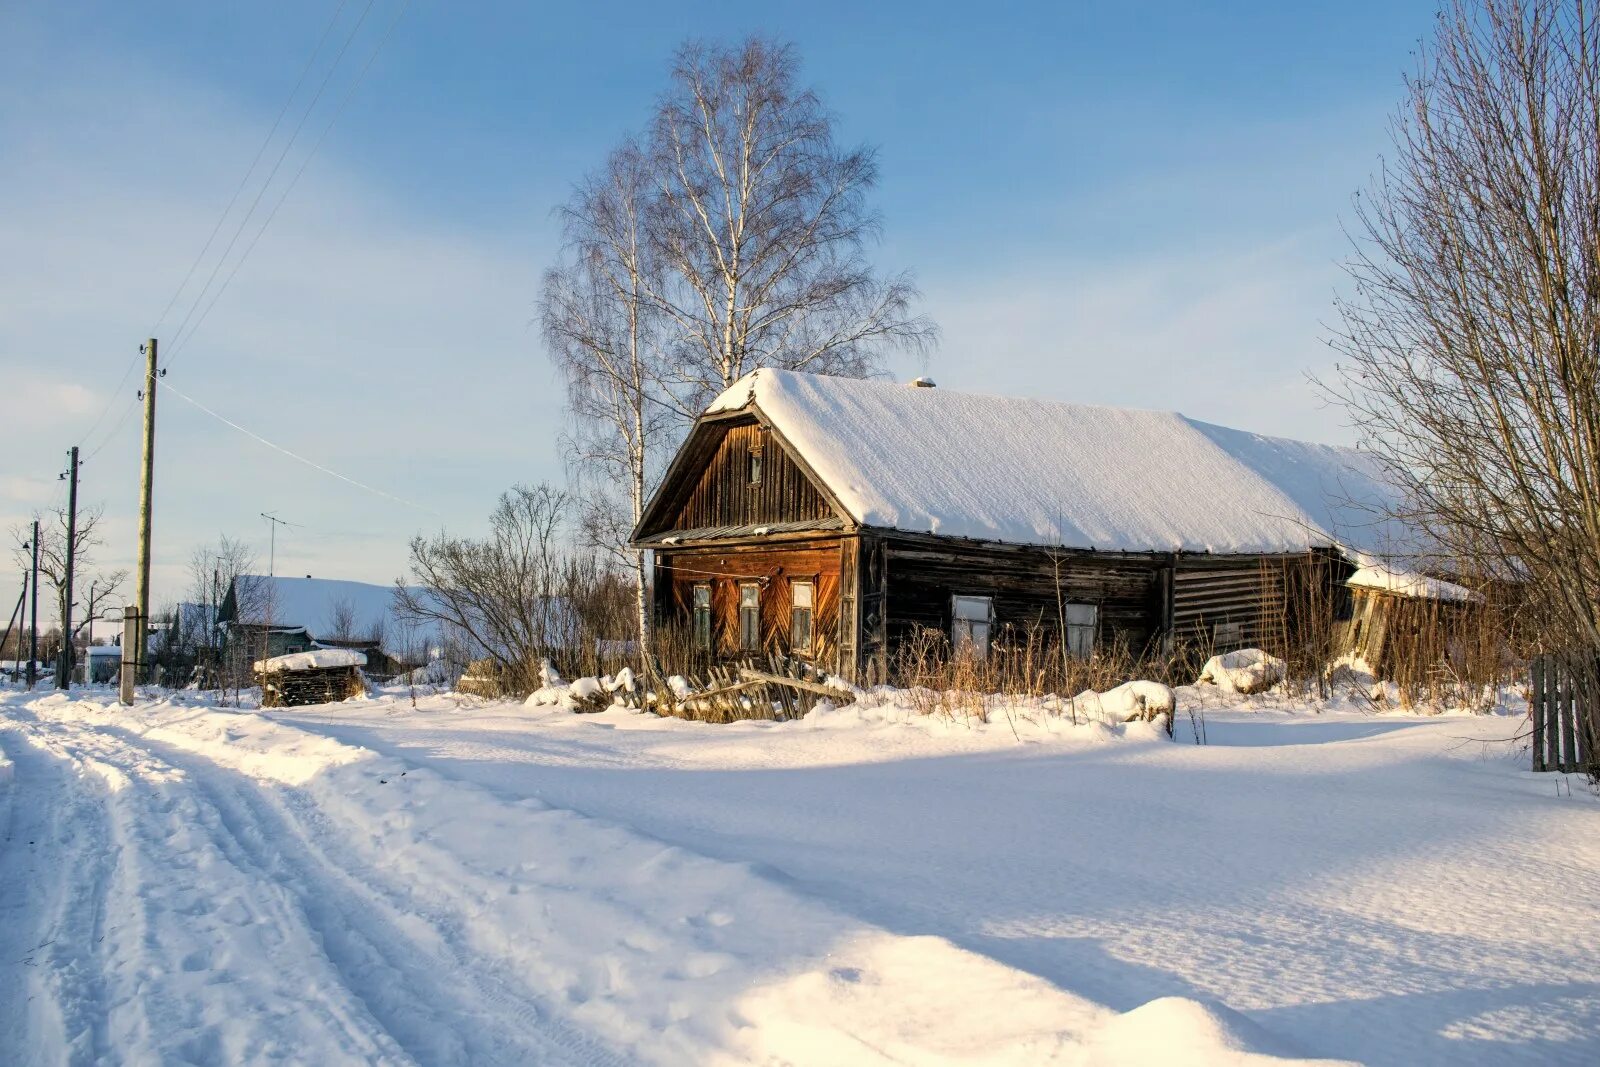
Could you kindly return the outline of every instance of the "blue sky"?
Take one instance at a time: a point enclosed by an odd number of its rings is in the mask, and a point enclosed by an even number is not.
[[[406,540],[421,529],[476,530],[499,492],[514,481],[561,478],[560,392],[531,323],[539,276],[555,252],[551,209],[622,134],[641,127],[680,41],[767,32],[793,41],[845,140],[879,147],[883,268],[913,270],[945,338],[925,364],[901,361],[897,373],[930,372],[943,386],[1167,409],[1258,431],[1344,442],[1349,434],[1306,379],[1332,366],[1325,344],[1351,196],[1376,167],[1417,39],[1430,30],[1433,3],[1237,4],[443,4],[421,0],[410,5],[277,216],[195,334],[171,355],[169,383],[248,428],[421,508],[360,491],[274,453],[168,394],[162,401],[158,447],[155,600],[176,599],[191,548],[226,532],[266,548],[265,510],[302,523],[279,539],[278,571],[389,582],[404,570]],[[69,444],[87,445],[83,499],[106,504],[106,564],[130,563],[137,493],[136,416],[118,423],[134,386],[115,387],[217,221],[338,1],[262,5],[33,3],[0,6],[0,204],[0,373],[12,398],[0,437],[0,522],[7,528],[59,494],[53,477]],[[257,216],[260,222],[398,11],[402,0],[376,0]],[[353,26],[367,0],[347,0],[334,39]],[[157,336],[169,335],[193,299],[192,289]]]

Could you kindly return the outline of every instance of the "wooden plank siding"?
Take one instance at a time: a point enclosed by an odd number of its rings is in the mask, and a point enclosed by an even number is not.
[[[801,656],[830,670],[837,670],[839,659],[841,538],[835,538],[773,546],[758,543],[675,549],[658,548],[654,554],[657,618],[687,629],[692,621],[694,586],[704,583],[711,586],[713,657],[731,659],[746,655],[739,641],[739,585],[755,581],[760,587],[761,651]],[[799,653],[790,646],[792,600],[789,582],[808,581],[814,582],[813,645],[810,654]]]
[[[671,513],[670,527],[680,530],[833,518],[835,513],[826,497],[764,427],[753,421],[721,424],[721,437]],[[750,454],[759,447],[762,458],[761,482],[750,483]]]

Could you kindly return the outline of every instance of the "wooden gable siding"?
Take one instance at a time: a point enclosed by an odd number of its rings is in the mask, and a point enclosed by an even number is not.
[[[657,621],[691,634],[694,586],[704,583],[711,586],[713,656],[721,659],[740,658],[748,653],[739,646],[739,584],[753,581],[760,584],[762,652],[795,653],[790,644],[791,614],[790,581],[814,582],[813,647],[807,658],[832,670],[837,669],[841,619],[840,608],[841,539],[835,538],[777,546],[739,545],[655,551]]]
[[[768,431],[754,422],[726,426],[721,439],[704,465],[685,474],[694,480],[671,519],[670,529],[688,530],[756,524],[826,519],[835,515],[827,499]],[[752,448],[760,445],[763,459],[762,480],[756,485],[749,482],[749,459]]]
[[[896,648],[919,626],[950,633],[952,595],[992,596],[998,640],[1005,627],[1019,632],[1036,625],[1052,630],[1058,625],[1057,568],[1052,556],[1060,558],[1061,595],[1066,602],[1095,604],[1099,609],[1099,641],[1121,640],[1137,655],[1159,634],[1163,617],[1165,558],[1152,555],[1126,555],[897,536],[884,536],[885,655],[891,665]]]

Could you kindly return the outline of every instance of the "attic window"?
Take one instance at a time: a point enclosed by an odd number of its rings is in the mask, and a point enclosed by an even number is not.
[[[750,447],[749,454],[748,481],[750,485],[758,485],[762,482],[764,463],[763,445],[759,442]]]

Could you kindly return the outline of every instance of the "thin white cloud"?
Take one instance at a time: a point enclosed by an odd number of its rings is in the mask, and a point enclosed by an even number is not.
[[[191,342],[173,347],[170,335],[189,307],[186,296],[161,330],[171,382],[240,423],[357,480],[427,503],[467,527],[481,523],[499,492],[514,481],[559,477],[555,433],[560,401],[530,322],[549,226],[542,211],[492,234],[456,226],[343,165],[332,137]],[[100,84],[33,85],[26,105],[0,103],[0,128],[12,140],[0,162],[0,246],[21,251],[0,261],[0,378],[12,384],[0,444],[13,478],[0,487],[0,528],[27,520],[70,444],[86,445],[82,500],[107,505],[105,564],[131,566],[138,485],[137,410],[104,442],[140,386],[138,372],[110,396],[202,244],[271,119],[239,112],[208,90],[167,84],[120,66]],[[303,525],[279,539],[279,570],[388,581],[403,572],[408,538],[432,520],[294,463],[168,396],[158,412],[154,588],[157,603],[179,596],[190,550],[222,533],[257,541],[266,563],[265,511],[278,511]],[[109,395],[113,409],[93,435],[84,436]],[[317,540],[318,530],[364,534]],[[278,195],[270,190],[257,223]]]

